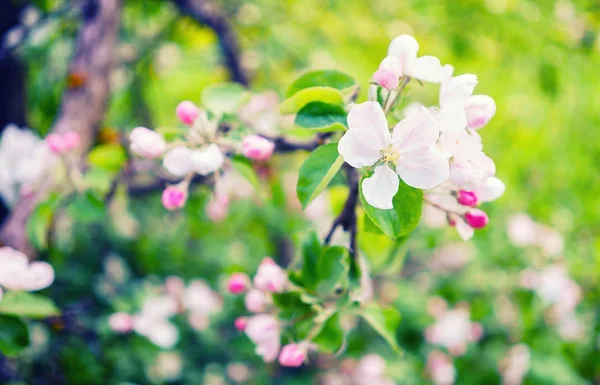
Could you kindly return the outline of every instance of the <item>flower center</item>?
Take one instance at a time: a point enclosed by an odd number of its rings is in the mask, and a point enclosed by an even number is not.
[[[395,165],[397,165],[398,162],[400,157],[400,153],[391,145],[387,148],[379,151],[382,157],[382,161],[385,162],[389,162]]]

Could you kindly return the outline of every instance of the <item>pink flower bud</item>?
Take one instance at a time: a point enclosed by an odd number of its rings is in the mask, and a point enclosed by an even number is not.
[[[248,318],[246,317],[238,317],[234,322],[234,324],[235,328],[239,331],[243,331],[245,330],[248,323]]]
[[[182,191],[179,187],[175,186],[169,186],[162,192],[162,203],[164,207],[168,210],[173,211],[180,208],[184,206],[187,198],[187,191]]]
[[[483,210],[473,209],[466,213],[464,217],[465,221],[473,228],[478,229],[484,228],[488,224],[489,220],[488,216]]]
[[[109,326],[114,332],[121,333],[126,333],[130,332],[133,328],[134,322],[132,317],[127,313],[123,312],[119,312],[111,315],[108,320]]]
[[[229,197],[226,195],[217,195],[206,205],[206,214],[211,220],[215,222],[219,222],[223,220],[227,217],[229,209]]]
[[[254,278],[254,285],[259,289],[265,291],[279,293],[284,291],[287,280],[287,272],[279,266],[270,258],[266,257],[262,261]]]
[[[464,206],[473,207],[477,206],[478,202],[478,201],[477,197],[475,193],[470,191],[460,190],[457,199],[458,203]]]
[[[250,312],[257,313],[263,312],[267,307],[269,303],[269,299],[263,291],[256,289],[252,289],[245,295],[245,303],[246,307]]]
[[[66,144],[64,140],[62,135],[57,133],[53,133],[48,135],[45,140],[50,150],[55,154],[62,154],[66,152],[67,150]]]
[[[251,135],[244,138],[242,145],[242,152],[244,156],[250,159],[262,161],[268,160],[272,156],[275,147],[274,143],[260,136],[256,135]]]
[[[132,130],[129,137],[130,143],[130,148],[132,152],[141,156],[147,159],[154,159],[159,157],[166,151],[166,143],[162,135],[156,132],[143,127],[137,127]]]
[[[496,106],[494,100],[490,97],[486,95],[473,95],[468,100],[464,107],[467,118],[467,127],[474,129],[480,129],[486,125],[496,113]]]
[[[78,132],[74,131],[69,131],[65,133],[64,132],[63,137],[64,143],[67,151],[70,151],[74,149],[79,146],[81,140],[80,135]]]
[[[183,123],[187,125],[192,125],[196,119],[199,115],[199,110],[197,106],[193,102],[189,101],[183,101],[176,107],[176,114],[179,120]]]
[[[282,366],[291,367],[299,367],[303,364],[306,359],[307,354],[306,347],[301,344],[295,344],[294,343],[283,346],[279,355],[279,362]]]
[[[394,90],[398,87],[399,81],[398,77],[388,70],[386,69],[378,69],[373,75],[373,80],[380,86],[389,90]]]
[[[184,293],[185,289],[185,284],[182,278],[175,276],[168,276],[165,281],[165,289],[168,294],[174,297],[180,297]]]
[[[241,273],[233,273],[229,279],[227,286],[229,292],[233,294],[240,294],[246,291],[250,286],[250,279],[247,274]]]

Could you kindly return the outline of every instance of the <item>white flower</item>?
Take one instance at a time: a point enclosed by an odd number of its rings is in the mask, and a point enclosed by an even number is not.
[[[156,132],[143,127],[137,127],[132,130],[129,137],[130,141],[130,147],[131,151],[147,159],[152,159],[160,157],[164,152],[166,148],[166,143],[163,136]]]
[[[460,133],[466,128],[468,122],[466,111],[464,107],[472,93],[477,83],[477,79],[476,75],[470,74],[466,74],[455,77],[450,77],[444,80],[440,87],[440,108],[437,116],[441,132]]]
[[[52,266],[45,262],[39,261],[30,263],[25,254],[9,247],[2,247],[0,250],[0,285],[6,289],[13,290],[35,291],[44,289],[53,283],[55,275]]]
[[[215,143],[208,146],[197,150],[192,150],[186,147],[182,146],[177,147],[167,152],[163,160],[163,166],[172,174],[180,177],[195,172],[201,175],[207,175],[221,168],[224,162],[224,156],[219,148]]]
[[[417,57],[417,53],[419,49],[419,45],[413,37],[408,35],[402,35],[395,38],[390,44],[388,51],[388,55],[397,57],[402,60],[402,71],[407,75],[413,78],[433,83],[439,83],[450,76],[453,71],[453,67],[449,65],[442,66],[439,59],[433,56],[427,56]]]
[[[253,341],[256,346],[256,353],[261,356],[265,362],[270,362],[275,360],[278,355],[280,347],[280,325],[278,320],[274,316],[266,314],[260,314],[249,318],[245,331],[248,337]]]
[[[217,312],[221,307],[221,299],[204,280],[193,280],[185,290],[183,296],[183,304],[189,311],[196,314],[207,315]]]
[[[495,200],[499,198],[504,194],[505,190],[505,184],[499,179],[495,177],[489,177],[479,186],[474,190],[474,192],[479,202],[490,202]]]
[[[434,148],[439,134],[436,121],[428,109],[423,109],[398,123],[390,134],[384,113],[378,102],[366,102],[354,106],[348,116],[349,129],[339,141],[338,150],[348,164],[356,168],[375,166],[374,174],[363,181],[362,187],[364,196],[367,202],[376,208],[385,209],[392,209],[392,199],[399,187],[398,174],[407,185],[423,189],[430,189],[445,181],[449,175],[448,160]]]

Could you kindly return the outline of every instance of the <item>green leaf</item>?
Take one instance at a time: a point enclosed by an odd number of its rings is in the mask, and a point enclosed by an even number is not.
[[[29,239],[34,247],[39,250],[44,250],[47,246],[48,242],[47,238],[54,211],[57,207],[60,201],[60,195],[53,193],[47,200],[37,205],[37,206],[27,220],[26,229]]]
[[[280,317],[286,318],[290,318],[295,316],[302,315],[306,314],[312,311],[311,305],[306,303],[302,299],[302,295],[300,292],[296,292],[290,291],[291,292],[278,293],[274,293],[272,296],[274,305],[275,304],[280,312]]]
[[[188,130],[187,128],[162,126],[164,127],[159,127],[155,129],[156,132],[162,134],[167,141],[173,141],[179,138],[180,138],[184,137]]]
[[[237,154],[236,156],[232,157],[231,160],[232,165],[255,189],[260,195],[261,192],[260,183],[259,178],[251,162],[246,158]]]
[[[86,222],[84,223],[99,222],[105,218],[106,208],[104,201],[97,196],[93,191],[88,190],[77,196],[73,202],[67,206],[67,213],[77,222]]]
[[[316,131],[324,132],[345,130],[347,123],[346,119],[347,113],[343,106],[325,103],[318,101],[314,102],[310,102],[300,109],[295,119],[295,124],[302,127],[312,129]]]
[[[315,231],[311,231],[306,240],[304,241],[302,249],[303,253],[303,261],[301,273],[302,281],[306,288],[314,289],[317,281],[317,265],[322,253],[321,241]]]
[[[382,307],[376,304],[371,304],[362,309],[360,314],[363,319],[382,337],[384,338],[394,351],[398,351],[399,348],[396,337],[396,332],[400,324],[401,317],[399,312],[396,309],[387,307]]]
[[[9,357],[17,357],[29,344],[29,333],[27,325],[20,319],[16,317],[6,316],[0,316],[0,352]]]
[[[392,238],[404,237],[412,232],[418,225],[420,221],[422,210],[423,194],[422,190],[411,187],[400,180],[399,189],[393,200],[393,209],[385,210],[378,209],[368,204],[363,196],[362,187],[362,182],[361,180],[360,196],[363,208],[371,221],[386,235]]]
[[[343,95],[337,88],[319,86],[321,87],[313,87],[300,90],[288,99],[284,100],[280,106],[280,111],[283,115],[296,113],[302,109],[306,105],[312,102],[321,102],[336,105],[343,105]]]
[[[342,90],[356,85],[356,80],[351,76],[343,72],[335,70],[318,70],[314,71],[310,71],[302,75],[292,83],[286,92],[286,97],[291,97],[301,90],[312,87],[323,86],[331,87],[340,90]]]
[[[95,167],[90,167],[83,176],[84,185],[87,189],[91,189],[96,191],[105,196],[110,190],[113,179],[117,176],[117,172],[113,171],[109,171],[101,168]]]
[[[117,144],[102,144],[92,149],[88,155],[88,161],[90,165],[109,171],[119,171],[126,162],[127,158],[126,153],[123,147]]]
[[[343,158],[339,154],[337,148],[337,143],[331,143],[319,147],[312,152],[302,165],[299,172],[299,179],[296,189],[297,195],[304,209],[325,189],[344,163]]]
[[[51,299],[43,296],[42,295],[19,291],[10,291],[5,294],[3,299],[0,303],[0,314],[21,316],[26,318],[41,319],[60,315],[60,311]]]
[[[202,91],[201,97],[203,106],[218,117],[222,116],[224,114],[234,114],[244,98],[246,91],[244,87],[237,83],[222,83],[208,86]]]
[[[345,332],[341,325],[339,313],[337,311],[323,323],[323,327],[312,341],[313,343],[317,344],[320,351],[329,354],[334,354],[340,350],[344,342],[344,338]]]
[[[342,247],[337,246],[333,246],[325,249],[318,261],[317,266],[318,281],[317,288],[317,293],[321,296],[327,296],[331,294],[338,288],[344,288],[344,280],[348,278],[348,274],[350,267],[348,250]]]

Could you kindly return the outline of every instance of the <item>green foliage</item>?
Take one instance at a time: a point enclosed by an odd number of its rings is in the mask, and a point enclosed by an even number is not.
[[[36,206],[32,213],[28,218],[26,228],[29,240],[36,249],[41,250],[47,248],[47,239],[49,230],[54,212],[60,203],[60,196],[54,192],[47,199]]]
[[[3,299],[0,303],[0,314],[12,315],[35,319],[41,319],[60,315],[60,311],[51,299],[38,294],[19,291],[10,291],[5,294]]]
[[[224,114],[232,114],[237,110],[246,94],[244,87],[236,83],[222,83],[208,86],[203,90],[201,98],[202,100],[202,106],[218,117],[222,116]]]
[[[324,191],[344,163],[343,158],[339,154],[337,148],[337,143],[322,145],[312,152],[302,165],[299,172],[299,177],[296,189],[297,195],[304,209],[319,195]]]
[[[9,357],[17,357],[23,350],[29,346],[29,333],[27,325],[19,318],[5,315],[0,315],[0,352]]]
[[[296,116],[295,120],[295,124],[299,126],[321,132],[342,131],[346,129],[347,124],[346,120],[347,114],[343,106],[330,104],[317,101],[315,102],[311,102],[302,107]]]
[[[283,102],[280,107],[281,114],[292,114],[299,111],[308,104],[312,102],[320,102],[335,105],[341,105],[343,102],[343,95],[338,89],[324,86],[318,86],[314,87],[301,89]]]
[[[127,156],[123,147],[117,144],[102,144],[97,146],[90,151],[88,155],[88,163],[91,165],[110,172],[115,172],[121,169],[127,160]]]
[[[378,209],[368,204],[365,199],[362,193],[362,182],[361,180],[360,196],[362,204],[366,214],[372,223],[380,229],[382,233],[392,238],[398,238],[403,237],[411,233],[418,225],[421,217],[423,196],[423,191],[409,186],[402,181],[400,181],[399,189],[397,193],[393,198],[393,209],[385,210]]]
[[[262,190],[261,191],[260,181],[258,176],[250,161],[246,158],[242,156],[238,155],[231,158],[231,163],[234,169],[242,175],[255,189],[260,195]]]
[[[386,340],[386,341],[395,352],[400,350],[397,340],[396,333],[400,325],[401,318],[400,314],[396,309],[389,307],[382,307],[376,304],[371,304],[360,310],[360,315],[380,336]]]
[[[337,311],[331,315],[322,323],[322,327],[319,331],[317,335],[313,338],[312,342],[316,344],[321,352],[332,354],[337,353],[343,345],[345,336],[345,332],[342,327],[339,313]]]
[[[70,204],[68,204],[66,211],[75,221],[82,223],[88,223],[99,222],[103,220],[106,214],[106,208],[104,200],[99,198],[95,192],[89,190],[82,193],[83,194],[78,194]]]
[[[324,86],[342,90],[352,87],[356,85],[356,80],[351,76],[343,72],[336,70],[319,70],[315,71],[310,71],[304,74],[294,81],[288,88],[286,92],[286,97],[291,97],[300,91],[308,88]]]

